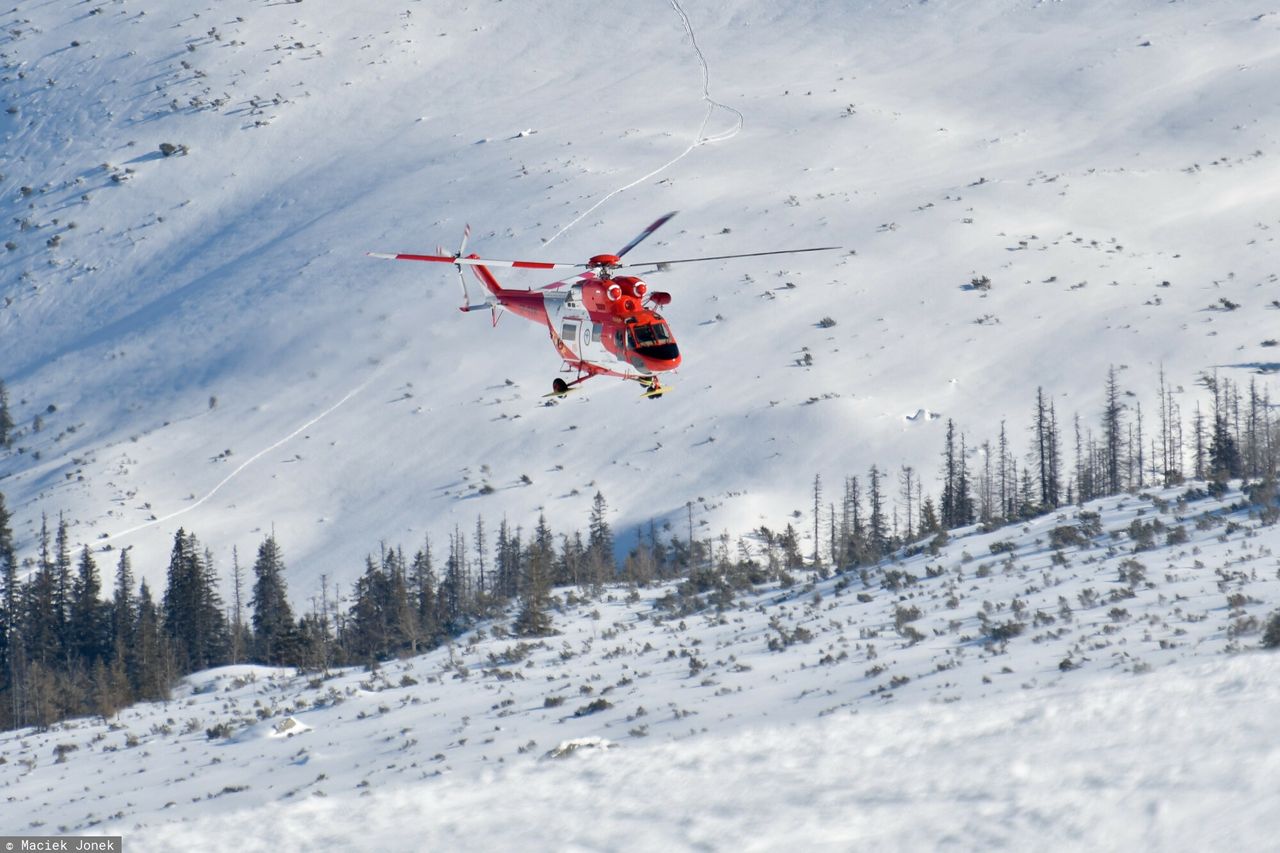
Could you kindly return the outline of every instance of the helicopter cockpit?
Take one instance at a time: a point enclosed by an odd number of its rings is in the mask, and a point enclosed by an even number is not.
[[[638,354],[648,359],[663,361],[672,361],[679,358],[678,347],[666,324],[659,319],[651,323],[630,325],[628,329],[630,339],[628,342]]]

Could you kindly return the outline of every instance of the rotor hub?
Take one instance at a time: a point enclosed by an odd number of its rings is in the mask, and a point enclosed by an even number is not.
[[[618,255],[610,254],[602,254],[591,257],[587,267],[607,272],[621,267],[622,263]]]

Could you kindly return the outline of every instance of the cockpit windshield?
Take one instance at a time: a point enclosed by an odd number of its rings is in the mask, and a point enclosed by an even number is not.
[[[672,339],[668,330],[664,323],[653,323],[655,324],[633,326],[632,330],[638,347],[655,346],[670,343]]]

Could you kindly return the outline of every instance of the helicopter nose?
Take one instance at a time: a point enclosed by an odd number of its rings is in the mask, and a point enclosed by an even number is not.
[[[672,370],[680,364],[681,358],[677,344],[673,342],[644,348],[640,353],[649,368],[653,370]]]

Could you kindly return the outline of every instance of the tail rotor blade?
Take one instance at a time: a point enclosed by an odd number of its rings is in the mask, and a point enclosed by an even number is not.
[[[651,224],[641,233],[619,251],[616,253],[616,257],[621,258],[640,243],[651,235],[658,229],[676,215],[677,211],[673,211],[664,215]]]
[[[465,254],[467,245],[471,231],[469,224],[466,224],[464,230],[459,250],[456,254],[460,257]]]

